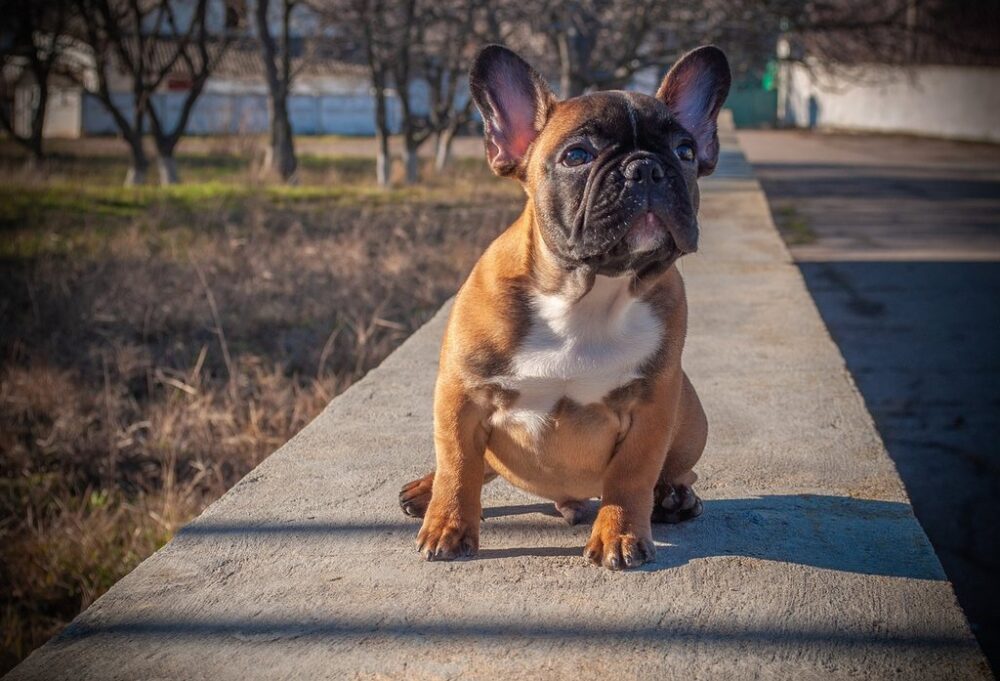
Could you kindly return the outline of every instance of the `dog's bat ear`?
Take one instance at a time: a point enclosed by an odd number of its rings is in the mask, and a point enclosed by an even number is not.
[[[718,160],[719,146],[717,131],[717,116],[730,90],[731,76],[728,61],[723,51],[714,46],[702,46],[682,56],[665,77],[656,94],[657,98],[666,104],[675,120],[694,137],[698,162],[699,176],[712,173]]]
[[[483,119],[486,151],[489,164],[495,173],[502,176],[522,174],[528,149],[543,127],[556,100],[546,82],[532,67],[513,51],[498,45],[489,45],[479,53],[470,71],[470,91]]]

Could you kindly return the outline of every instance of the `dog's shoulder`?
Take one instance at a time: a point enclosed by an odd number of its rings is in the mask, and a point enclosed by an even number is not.
[[[442,362],[450,370],[455,370],[473,382],[505,373],[515,349],[529,329],[532,307],[530,254],[525,247],[523,222],[517,221],[493,241],[477,262],[457,294],[446,331],[442,352]]]

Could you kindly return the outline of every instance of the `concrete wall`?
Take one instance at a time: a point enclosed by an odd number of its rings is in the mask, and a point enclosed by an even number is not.
[[[351,72],[320,76],[312,75],[295,79],[289,103],[293,131],[298,134],[374,135],[374,100],[367,76]],[[214,78],[208,81],[191,114],[187,128],[188,134],[256,134],[268,132],[270,118],[266,84],[262,81]],[[117,135],[119,131],[112,116],[96,97],[86,94],[76,84],[50,85],[50,96],[44,133],[46,137],[78,137],[88,135]],[[28,135],[32,105],[37,99],[37,89],[28,78],[16,86],[13,110],[15,126],[20,134]],[[186,95],[183,91],[161,91],[153,95],[153,105],[166,127],[172,128],[179,117]],[[115,105],[131,121],[133,111],[130,80],[123,74],[116,74],[111,77],[110,87]],[[430,98],[427,83],[418,80],[411,85],[410,97],[412,109],[419,114],[429,112]],[[391,133],[399,133],[401,120],[401,107],[395,95],[390,93],[387,99],[388,119]],[[459,105],[469,96],[464,86],[457,95]]]
[[[842,73],[832,74],[815,64],[811,70],[800,64],[782,65],[779,81],[778,117],[780,122],[797,127],[847,129],[914,134],[959,139],[1000,142],[1000,68],[927,66],[902,68],[873,65],[859,67],[848,75]]]
[[[43,135],[47,138],[67,137],[72,138],[79,137],[81,133],[80,103],[81,93],[76,87],[50,86]],[[14,106],[14,128],[19,135],[26,136],[30,135],[32,113],[38,97],[38,88],[31,84],[15,89]]]
[[[350,93],[330,95],[296,94],[291,96],[288,106],[295,134],[323,134],[368,135],[374,134],[374,102],[371,96]],[[188,134],[227,134],[264,133],[269,130],[269,109],[267,97],[264,93],[206,92],[196,101],[187,129]],[[83,95],[81,133],[88,135],[117,134],[118,130],[113,119],[98,99],[89,95]],[[184,93],[159,93],[154,96],[154,106],[167,126],[173,127],[184,102]],[[390,98],[389,105],[390,128],[398,130],[400,117],[398,102]],[[124,93],[114,96],[115,104],[131,118],[131,95]]]

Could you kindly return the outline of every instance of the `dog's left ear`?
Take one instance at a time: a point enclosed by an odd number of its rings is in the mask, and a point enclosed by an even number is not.
[[[730,89],[731,75],[728,61],[723,51],[714,46],[703,46],[684,55],[671,69],[664,79],[656,94],[657,98],[666,104],[677,122],[694,137],[700,177],[712,173],[718,161],[719,147],[717,131],[717,117]]]

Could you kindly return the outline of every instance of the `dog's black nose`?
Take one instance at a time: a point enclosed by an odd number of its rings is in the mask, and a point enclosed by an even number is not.
[[[631,160],[624,168],[624,175],[627,180],[642,184],[656,184],[662,181],[665,175],[664,168],[656,159],[647,157]]]

